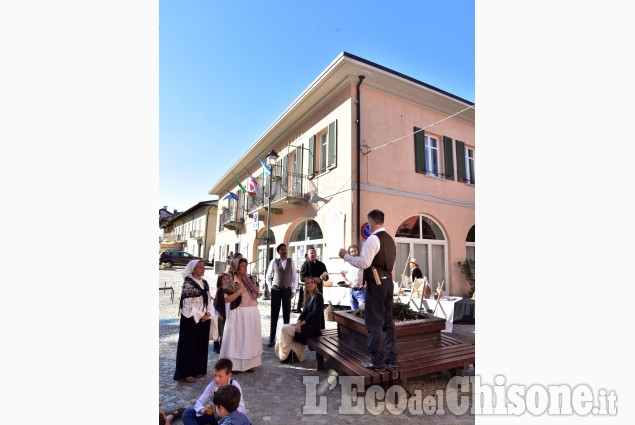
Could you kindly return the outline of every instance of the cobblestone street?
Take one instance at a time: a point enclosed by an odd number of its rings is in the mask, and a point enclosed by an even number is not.
[[[287,365],[280,363],[272,348],[267,348],[270,320],[270,302],[259,298],[259,309],[262,320],[262,340],[263,346],[262,365],[252,373],[240,373],[232,375],[242,386],[247,415],[253,424],[278,424],[315,423],[320,424],[377,423],[420,423],[424,421],[430,424],[474,424],[474,416],[467,413],[458,417],[452,414],[445,403],[445,397],[457,397],[457,388],[450,388],[446,393],[446,387],[451,376],[448,371],[408,380],[408,391],[412,394],[421,389],[423,397],[435,394],[437,390],[444,390],[444,414],[414,415],[407,409],[399,415],[393,415],[386,409],[376,417],[366,409],[364,415],[338,414],[341,403],[341,386],[337,385],[329,387],[329,375],[338,376],[326,361],[326,371],[315,371],[315,353],[307,349],[304,362]],[[164,412],[181,407],[192,407],[205,388],[213,378],[213,365],[218,358],[210,343],[207,375],[191,384],[172,380],[179,329],[178,306],[178,294],[171,300],[170,291],[159,291],[160,310],[159,319],[159,348],[160,364],[159,403]],[[303,407],[306,403],[306,388],[302,381],[304,376],[319,376],[318,397],[325,396],[327,403],[327,414],[303,414]],[[163,286],[164,282],[175,283],[175,288],[180,287],[182,267],[174,270],[160,270],[159,275],[159,287]],[[474,325],[455,325],[451,337],[474,343]],[[211,288],[215,290],[216,278],[211,269],[207,268],[205,276]],[[326,328],[336,328],[335,322],[326,321]],[[299,315],[292,312],[291,323],[295,322]],[[278,331],[283,323],[280,314]],[[475,374],[472,367],[467,374]],[[176,420],[174,424],[181,424],[182,420]]]

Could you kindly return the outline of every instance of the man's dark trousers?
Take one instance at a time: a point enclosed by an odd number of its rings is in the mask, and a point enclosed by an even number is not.
[[[288,324],[290,322],[291,304],[291,288],[281,289],[275,286],[271,290],[271,318],[270,341],[275,341],[276,337],[277,323],[281,305],[282,303],[283,319],[284,324]]]
[[[364,321],[368,332],[367,343],[372,363],[378,366],[383,365],[385,361],[397,361],[395,341],[395,325],[392,317],[393,295],[393,281],[389,278],[381,278],[381,285],[377,285],[373,280],[367,282],[365,304]]]

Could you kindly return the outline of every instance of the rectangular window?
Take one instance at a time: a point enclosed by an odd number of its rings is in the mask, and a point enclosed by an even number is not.
[[[466,147],[465,149],[466,171],[466,178],[467,182],[471,184],[475,184],[474,169],[474,150]]]
[[[323,173],[328,170],[336,167],[337,135],[336,120],[328,125],[328,127],[322,130],[316,135],[311,136],[309,140],[309,179],[315,175]]]
[[[439,164],[440,163],[439,156],[439,150],[438,141],[436,138],[428,136],[424,136],[424,140],[426,161],[426,174],[430,175],[439,176]]]

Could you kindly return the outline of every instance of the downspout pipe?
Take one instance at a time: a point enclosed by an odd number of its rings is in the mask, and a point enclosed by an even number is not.
[[[359,81],[357,85],[357,147],[357,177],[356,200],[357,208],[356,231],[357,236],[356,243],[361,251],[361,242],[360,244],[361,230],[360,224],[361,212],[360,196],[361,188],[361,169],[360,169],[362,145],[361,132],[361,100],[360,87],[365,77],[364,75],[359,75]]]

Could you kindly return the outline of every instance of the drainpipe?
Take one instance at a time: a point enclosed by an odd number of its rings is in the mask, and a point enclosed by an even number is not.
[[[357,210],[356,231],[357,235],[356,244],[361,248],[360,238],[361,234],[360,221],[361,212],[360,211],[361,207],[360,203],[361,169],[360,171],[361,151],[362,147],[361,142],[361,102],[360,87],[366,76],[360,75],[359,78],[359,82],[357,85],[357,132],[357,143],[358,147],[357,162],[357,185],[356,196]]]

